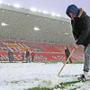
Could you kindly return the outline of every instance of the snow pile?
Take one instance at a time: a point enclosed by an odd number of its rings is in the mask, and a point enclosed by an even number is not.
[[[43,88],[53,88],[57,85],[58,85],[63,82],[73,81],[77,80],[77,78],[72,76],[83,74],[81,73],[83,73],[83,64],[67,64],[64,68],[59,77],[57,75],[60,70],[61,69],[63,65],[62,63],[52,64],[36,63],[0,63],[0,90],[20,90],[32,88],[36,87]],[[76,88],[80,87],[82,87],[77,90],[82,89],[88,88],[86,89],[88,90],[90,87],[90,83],[86,82],[83,83],[79,82],[81,83],[77,83],[71,86],[64,88],[67,90],[71,89],[69,88],[78,87]],[[61,90],[59,89],[58,89],[56,90]]]

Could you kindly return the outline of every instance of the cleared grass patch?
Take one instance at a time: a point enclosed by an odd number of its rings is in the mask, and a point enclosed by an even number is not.
[[[65,60],[60,61],[50,60],[52,61],[47,60],[44,60],[40,61],[35,61],[32,63],[43,63],[48,64],[52,63],[50,64],[54,63],[52,64],[60,62],[62,63],[65,63]],[[0,61],[0,63],[28,63],[25,61],[15,61],[11,62],[5,61]],[[77,61],[73,60],[72,62],[74,62],[71,64],[83,64],[85,62],[82,60],[75,60]],[[67,63],[70,64],[70,62]]]

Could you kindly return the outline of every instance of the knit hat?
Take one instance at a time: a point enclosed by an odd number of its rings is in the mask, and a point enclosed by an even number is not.
[[[72,4],[73,5],[69,5],[66,11],[66,14],[70,17],[69,13],[71,12],[72,13],[77,16],[78,16],[79,10],[76,5]]]

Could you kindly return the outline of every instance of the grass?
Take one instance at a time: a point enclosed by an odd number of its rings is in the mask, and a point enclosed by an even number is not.
[[[60,62],[65,63],[65,59],[64,61],[57,61],[53,60],[55,61],[51,60],[52,61],[45,60],[41,60],[43,61],[35,61],[32,63],[43,63],[48,64],[52,64]],[[11,62],[5,61],[1,61],[0,63],[26,63],[26,61],[17,61]],[[76,60],[71,61],[74,63],[72,64],[83,64],[84,62],[85,61],[78,60],[74,61]],[[70,63],[71,62],[67,63],[70,64]]]
[[[61,89],[61,90],[64,90],[64,88],[71,85],[73,85],[79,82],[79,81],[65,82],[65,83],[60,83],[60,85],[58,85],[55,88],[52,88],[52,89],[49,88],[32,88],[32,89],[27,89],[27,90],[53,90],[53,89]],[[72,90],[76,90],[77,88],[74,88]],[[78,88],[79,88],[79,87]]]
[[[62,86],[60,88],[62,89],[66,87],[66,86],[70,86],[72,84],[78,83],[80,81],[74,81],[70,82],[67,82],[59,84]]]
[[[51,64],[60,62],[65,63],[65,61],[52,61],[54,60],[50,61],[42,60],[44,61],[36,61],[33,63],[40,63]],[[83,64],[84,62],[85,61],[78,60],[76,61],[72,61],[74,65],[75,64]],[[70,64],[70,63],[71,62],[67,63]]]
[[[29,90],[52,90],[54,89],[46,88],[34,88],[30,89],[26,89]]]
[[[65,87],[69,86],[73,85],[72,86],[77,83],[79,83],[79,81],[72,81],[70,82],[60,83],[60,85],[58,85],[54,88],[50,89],[51,88],[38,88],[26,89],[29,90],[48,90],[59,89],[64,90]],[[75,90],[81,87],[76,87],[78,88],[69,89],[71,90]],[[90,81],[90,79],[86,80],[89,81]],[[84,82],[83,81],[83,83],[84,83]]]

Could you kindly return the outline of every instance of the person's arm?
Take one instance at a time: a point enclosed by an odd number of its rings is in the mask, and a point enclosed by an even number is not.
[[[82,25],[83,29],[81,33],[81,34],[76,42],[76,44],[80,45],[83,44],[83,43],[87,37],[89,32],[90,27],[89,29],[90,25],[89,27],[89,20],[88,19],[90,18],[85,18],[85,20],[83,20],[83,27]]]
[[[74,20],[71,20],[72,31],[75,41],[77,41],[76,32],[75,34],[76,30],[74,28]]]

